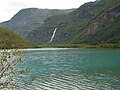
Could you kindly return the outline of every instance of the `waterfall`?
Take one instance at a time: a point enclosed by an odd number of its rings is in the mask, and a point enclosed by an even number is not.
[[[53,32],[53,34],[49,42],[52,42],[56,32],[57,28],[55,28]]]

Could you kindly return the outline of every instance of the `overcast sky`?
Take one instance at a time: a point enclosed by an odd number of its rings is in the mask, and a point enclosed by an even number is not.
[[[87,2],[94,1],[96,0],[1,0],[0,5],[0,22],[2,22],[10,19],[20,10],[24,8],[41,8],[45,9],[43,8],[54,9],[66,9],[77,8],[83,4]]]

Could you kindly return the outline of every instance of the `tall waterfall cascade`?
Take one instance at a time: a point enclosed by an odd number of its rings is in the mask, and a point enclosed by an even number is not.
[[[49,42],[52,42],[55,36],[57,29],[56,27],[53,32],[52,36]]]

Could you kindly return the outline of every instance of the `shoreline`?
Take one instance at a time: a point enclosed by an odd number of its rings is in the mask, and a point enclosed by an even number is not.
[[[46,45],[48,44],[44,45],[38,45],[31,47],[15,47],[9,48],[11,47],[7,48],[9,47],[0,48],[1,50],[4,49],[29,49],[34,48],[32,49],[37,48],[96,48],[100,49],[98,48],[109,49],[120,49],[120,45],[118,44],[110,44],[108,43],[106,44],[93,45],[85,44],[62,44],[60,45],[56,44]]]
[[[112,44],[105,44],[95,45],[81,44],[66,44],[62,45],[38,45],[37,49],[38,48],[100,48],[113,49],[120,49],[120,45]]]

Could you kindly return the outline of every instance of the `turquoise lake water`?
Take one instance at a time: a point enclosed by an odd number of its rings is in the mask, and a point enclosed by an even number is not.
[[[20,63],[18,67],[23,68],[27,68],[27,72],[23,74],[24,80],[27,80],[27,77],[30,76],[34,76],[35,78],[36,79],[31,82],[30,82],[21,88],[24,90],[120,90],[120,50],[104,49],[78,49],[70,48],[72,49],[66,48],[62,49],[58,48],[48,48],[44,49],[29,49],[26,51],[25,52],[22,58],[22,62]]]

